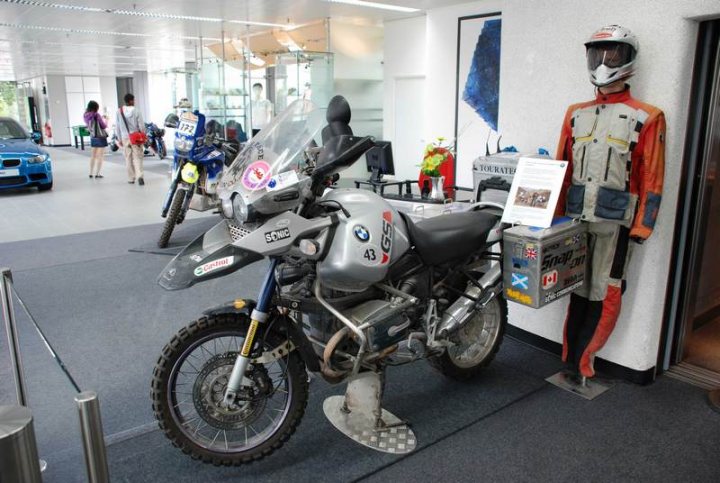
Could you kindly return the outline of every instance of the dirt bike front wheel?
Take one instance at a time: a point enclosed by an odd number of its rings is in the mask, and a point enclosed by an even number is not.
[[[245,338],[250,319],[245,314],[226,314],[202,318],[181,329],[164,348],[155,368],[152,384],[153,410],[161,428],[174,445],[193,458],[217,465],[239,465],[261,459],[282,446],[296,429],[304,413],[308,397],[308,381],[304,363],[296,351],[271,362],[250,364],[244,378],[236,403],[229,408],[222,402],[230,373]],[[272,332],[257,337],[256,352],[269,352],[288,340],[277,332]]]
[[[477,310],[470,320],[455,333],[450,336],[450,340],[453,344],[442,354],[428,359],[430,364],[446,376],[458,380],[468,379],[480,373],[494,358],[502,342],[507,320],[507,301],[499,294],[489,302],[483,309]]]
[[[177,189],[174,194],[169,211],[164,224],[162,232],[157,244],[159,248],[166,248],[168,244],[175,226],[182,215],[182,207],[187,193],[185,190]]]

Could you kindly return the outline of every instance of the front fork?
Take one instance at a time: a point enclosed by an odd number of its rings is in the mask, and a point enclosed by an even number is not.
[[[279,259],[271,259],[269,268],[261,288],[257,305],[253,310],[251,314],[251,322],[240,353],[236,359],[232,370],[224,396],[224,403],[227,408],[234,404],[241,386],[243,378],[249,364],[251,351],[254,343],[258,327],[261,323],[265,323],[269,317],[272,298],[276,288],[275,271]]]
[[[168,212],[174,195],[177,189],[179,183],[180,177],[180,170],[185,160],[179,159],[175,164],[174,176],[163,203],[161,216],[164,218],[166,217]]]

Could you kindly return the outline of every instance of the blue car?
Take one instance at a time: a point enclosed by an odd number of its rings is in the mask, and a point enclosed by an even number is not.
[[[31,137],[21,125],[12,118],[0,117],[0,190],[37,186],[40,191],[46,191],[52,189],[53,183],[51,160],[49,154],[35,143],[40,139],[39,133],[34,133]]]

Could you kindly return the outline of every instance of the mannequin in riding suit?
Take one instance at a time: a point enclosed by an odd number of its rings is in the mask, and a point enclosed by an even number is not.
[[[592,377],[595,373],[593,365],[595,354],[604,346],[615,326],[621,309],[621,296],[625,288],[625,273],[631,249],[631,241],[642,243],[650,236],[655,225],[662,193],[664,171],[665,127],[664,114],[657,108],[633,99],[625,81],[632,76],[639,42],[629,30],[613,24],[597,31],[586,44],[590,80],[597,87],[596,100],[569,106],[565,117],[556,158],[570,162],[559,201],[557,215],[566,215],[588,222],[588,272],[584,286],[572,294],[564,328],[563,360],[583,376]]]

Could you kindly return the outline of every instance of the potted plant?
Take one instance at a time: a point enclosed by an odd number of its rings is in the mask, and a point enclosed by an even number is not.
[[[446,139],[443,137],[438,137],[437,139],[426,146],[420,171],[431,179],[431,189],[429,198],[440,201],[445,201],[445,195],[443,190],[444,176],[441,175],[440,168],[447,160],[453,157],[452,151],[454,147],[453,143],[449,143],[445,144]]]

